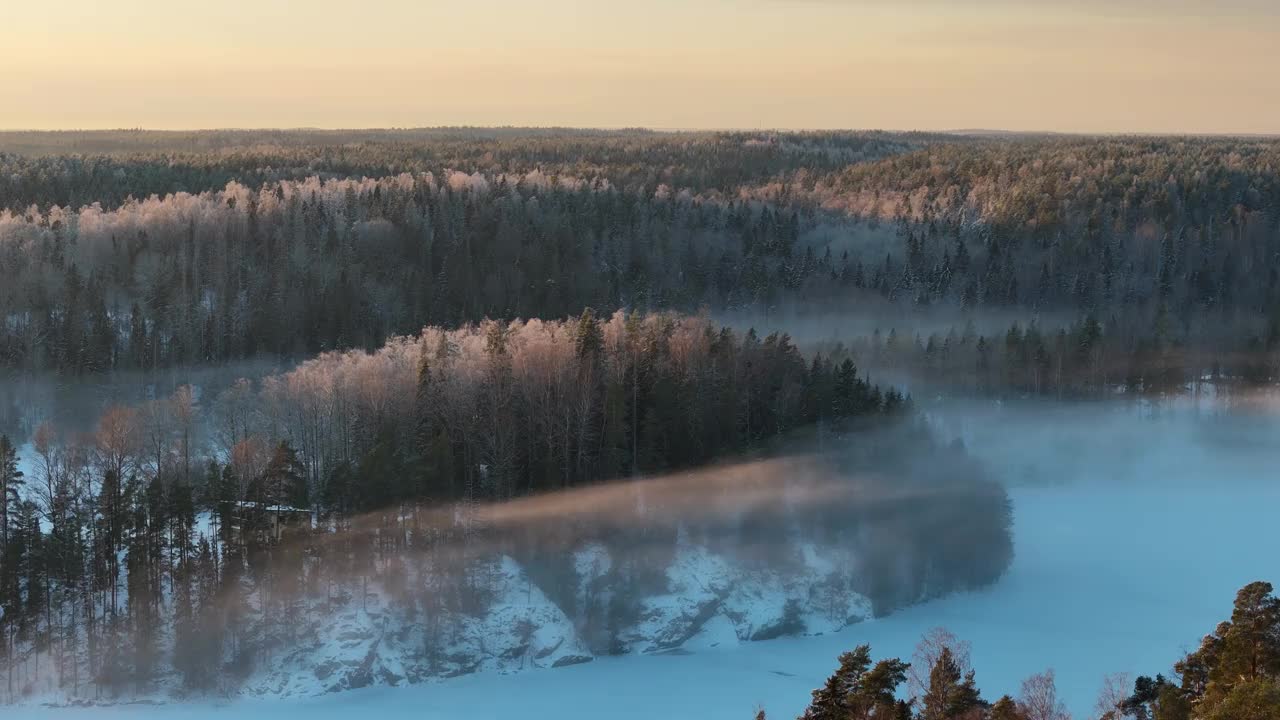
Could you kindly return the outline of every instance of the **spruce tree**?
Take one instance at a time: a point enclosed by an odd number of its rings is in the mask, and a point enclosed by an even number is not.
[[[603,334],[593,309],[589,307],[583,310],[579,318],[574,337],[576,356],[582,361],[596,358],[602,352],[604,344]]]

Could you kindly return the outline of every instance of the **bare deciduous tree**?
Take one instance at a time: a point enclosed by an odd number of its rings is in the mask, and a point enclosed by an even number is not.
[[[1096,703],[1094,712],[1100,720],[1120,720],[1125,717],[1124,704],[1130,695],[1130,690],[1133,685],[1131,676],[1127,673],[1115,673],[1105,676]]]
[[[941,655],[944,648],[949,648],[962,676],[971,670],[971,646],[969,642],[961,640],[953,633],[944,627],[935,627],[926,632],[916,646],[907,679],[910,698],[922,698],[928,689],[931,671]]]

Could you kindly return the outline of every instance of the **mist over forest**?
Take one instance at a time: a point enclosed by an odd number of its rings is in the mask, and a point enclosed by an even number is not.
[[[1019,496],[1086,485],[1152,493],[1213,483],[1270,492],[1280,454],[1280,142],[1272,138],[441,128],[416,130],[0,133],[0,702],[23,705],[304,696],[574,665],[620,655],[685,654],[730,643],[848,635],[956,594],[992,592],[1018,567]],[[916,686],[899,702],[909,669],[850,653],[805,718],[1056,719],[1050,672],[1001,701],[982,701],[964,662],[926,652]],[[1267,627],[1248,681],[1232,679],[1244,641],[1223,626],[1172,675],[1117,689],[1108,720],[1274,716],[1229,714],[1277,691],[1280,615],[1269,587],[1249,586],[1236,611]],[[940,711],[929,669],[968,701]]]

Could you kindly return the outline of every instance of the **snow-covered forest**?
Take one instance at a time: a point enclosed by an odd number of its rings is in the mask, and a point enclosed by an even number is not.
[[[1036,675],[1020,697],[1015,681],[1051,666],[1023,652],[995,669],[1001,691],[982,701],[936,652],[908,669],[902,627],[919,636],[929,608],[999,615],[1010,608],[964,604],[1047,580],[1021,551],[1061,522],[1089,524],[1086,495],[1054,494],[1070,519],[1036,502],[1079,481],[1140,485],[1158,507],[1165,483],[1188,471],[1265,479],[1276,455],[1274,389],[1280,373],[1280,145],[1268,138],[1002,137],[876,132],[666,132],[436,128],[432,130],[0,133],[0,676],[0,703],[243,702],[412,685],[498,687],[496,675],[591,664],[671,661],[756,641],[826,653],[775,671],[810,684],[798,696],[757,698],[798,713],[837,655],[880,631],[904,666],[849,654],[809,718],[1058,719],[1050,675]],[[1111,688],[1118,704],[1144,692],[1185,700],[1186,714],[1162,716],[1147,699],[1096,717],[1200,720],[1236,689],[1203,649],[1199,669],[1172,671],[1178,645],[1138,657],[1107,641],[1125,662],[1086,670],[1163,674],[1177,681]],[[1230,567],[1256,566],[1258,577],[1218,576],[1212,617],[1199,605],[1167,620],[1169,636],[1189,643],[1226,609],[1231,593],[1277,568],[1254,540]],[[927,710],[920,673],[936,666],[966,702]],[[1125,535],[1115,551],[1142,576],[1146,554],[1179,552]],[[1045,558],[1074,571],[1103,551],[1092,544]],[[1182,448],[1151,428],[1165,416],[1189,433]],[[1120,604],[1150,601],[1108,572]],[[1138,527],[1145,503],[1100,492],[1123,506]],[[1264,695],[1275,676],[1255,669],[1246,690]],[[1232,497],[1274,502],[1270,488],[1252,486]],[[1061,677],[1078,684],[1087,660],[1075,655]],[[856,699],[853,685],[869,672],[881,685]],[[1063,688],[1078,715],[1081,688]]]
[[[0,360],[11,369],[79,373],[162,368],[266,355],[297,360],[326,350],[379,347],[391,334],[416,334],[424,325],[578,315],[583,308],[771,313],[786,308],[829,309],[879,303],[989,310],[1021,309],[1017,346],[1004,358],[1004,329],[985,339],[993,362],[1039,376],[1023,383],[1035,391],[1087,392],[1120,380],[1159,389],[1215,370],[1274,378],[1280,238],[1277,142],[1261,139],[1015,137],[1003,140],[887,133],[682,133],[444,130],[433,132],[5,135],[5,145],[38,154],[0,153],[0,271],[13,280],[0,291]],[[1046,312],[1062,313],[1064,328],[1029,328]]]

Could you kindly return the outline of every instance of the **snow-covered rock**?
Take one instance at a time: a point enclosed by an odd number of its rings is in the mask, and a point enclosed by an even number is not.
[[[452,614],[429,624],[444,632],[432,636],[427,618],[409,616],[372,588],[362,601],[350,600],[348,607],[335,615],[320,613],[307,624],[304,637],[275,662],[266,664],[244,685],[243,694],[290,697],[312,695],[378,685],[393,686],[481,671],[514,672],[529,668],[562,666],[592,659],[592,654],[581,644],[571,621],[526,575],[514,559],[502,557],[488,578],[493,600],[483,616]]]
[[[225,641],[217,679],[204,690],[218,697],[301,698],[357,689],[435,682],[473,673],[503,674],[580,664],[611,654],[687,653],[788,636],[825,634],[873,616],[871,601],[851,588],[855,571],[846,554],[794,538],[780,539],[777,554],[766,561],[692,539],[681,529],[670,557],[638,565],[626,546],[594,541],[556,553],[535,555],[524,561],[507,554],[472,558],[458,576],[445,573],[457,585],[444,587],[430,568],[405,561],[393,572],[383,567],[380,580],[347,577],[326,590],[298,597],[282,611],[280,597],[265,597],[263,585],[248,591],[236,640]],[[161,667],[152,686],[117,697],[85,697],[69,691],[48,672],[22,693],[26,700],[52,703],[165,701],[190,695],[176,667]],[[170,622],[157,634],[162,658],[176,657],[176,631]],[[197,518],[196,537],[216,541],[214,518],[203,512]],[[469,593],[467,602],[440,599],[459,593],[461,587]],[[250,667],[245,676],[236,676],[233,667]]]
[[[358,688],[428,682],[475,672],[511,673],[536,668],[554,668],[591,661],[603,652],[646,653],[694,651],[786,636],[829,633],[872,616],[871,602],[851,589],[836,563],[811,544],[800,544],[796,554],[800,561],[788,570],[754,567],[681,537],[666,573],[666,590],[640,599],[638,616],[627,626],[612,628],[617,641],[602,645],[586,610],[607,603],[608,583],[616,564],[607,547],[594,542],[572,552],[572,567],[577,579],[574,605],[582,616],[572,617],[535,582],[515,558],[503,555],[493,563],[485,581],[489,600],[481,614],[447,613],[434,618],[405,611],[379,588],[370,586],[364,598],[347,597],[339,610],[316,606],[299,623],[298,639],[270,662],[262,663],[238,691],[241,695],[284,697],[310,696]]]

